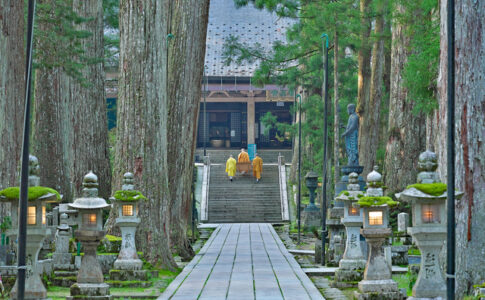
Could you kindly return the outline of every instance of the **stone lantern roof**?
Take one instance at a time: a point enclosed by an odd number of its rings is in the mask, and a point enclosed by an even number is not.
[[[82,193],[83,197],[78,198],[71,204],[69,206],[76,209],[86,209],[90,210],[106,208],[110,206],[103,198],[98,197],[98,177],[91,171],[87,174],[86,174],[83,180],[83,189]]]
[[[398,199],[408,202],[426,200],[435,200],[444,201],[447,197],[447,185],[439,181],[439,177],[436,171],[438,166],[437,161],[437,157],[435,153],[428,150],[419,154],[418,165],[419,172],[417,176],[417,184],[409,185],[403,192],[395,194]],[[463,192],[455,191],[455,196],[458,200],[463,196]]]

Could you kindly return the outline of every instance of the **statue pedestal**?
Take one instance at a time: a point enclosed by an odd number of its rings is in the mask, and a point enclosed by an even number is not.
[[[315,210],[303,210],[302,215],[303,222],[304,226],[304,228],[319,227],[321,226],[321,214],[319,209],[315,207],[317,209]]]

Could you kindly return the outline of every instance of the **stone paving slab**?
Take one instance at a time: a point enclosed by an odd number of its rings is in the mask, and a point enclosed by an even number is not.
[[[312,276],[334,276],[336,268],[338,267],[318,267],[314,268],[303,268],[303,270],[307,275]],[[407,273],[408,269],[407,267],[392,266],[392,273],[395,274],[403,274]]]
[[[169,286],[158,299],[191,300],[199,299],[260,300],[289,300],[293,299],[304,300],[324,300],[321,294],[285,247],[270,224],[262,223],[242,224],[221,224],[213,233],[202,249]]]

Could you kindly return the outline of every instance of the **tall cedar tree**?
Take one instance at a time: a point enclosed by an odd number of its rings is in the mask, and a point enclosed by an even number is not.
[[[142,204],[139,216],[147,222],[138,228],[138,242],[148,261],[161,264],[170,269],[176,268],[169,245],[176,246],[184,256],[190,257],[193,253],[186,239],[186,222],[190,215],[190,193],[191,189],[195,133],[202,75],[209,2],[196,0],[175,2],[171,1],[140,0],[136,1],[120,1],[120,64],[119,99],[117,113],[117,139],[115,156],[113,186],[119,188],[122,174],[129,170],[134,171],[137,188],[143,192],[148,200]]]
[[[111,175],[108,151],[106,103],[104,91],[103,40],[103,13],[102,2],[93,0],[85,1],[69,1],[41,0],[39,4],[39,13],[36,46],[36,58],[38,69],[36,73],[33,151],[38,157],[41,168],[41,184],[58,189],[64,194],[64,201],[68,202],[81,193],[83,175],[91,170],[100,177],[100,196],[106,198],[110,195]]]
[[[188,259],[192,257],[194,253],[187,238],[187,226],[192,214],[191,203],[192,203],[191,188],[193,180],[194,156],[196,144],[197,124],[201,94],[200,82],[202,82],[205,53],[206,35],[208,19],[209,0],[195,0],[191,1],[177,1],[172,4],[170,15],[170,32],[174,37],[169,43],[168,70],[168,104],[167,137],[170,142],[167,149],[168,177],[171,220],[171,243],[182,257]]]
[[[485,257],[483,253],[483,242],[485,238],[485,225],[484,221],[485,211],[485,148],[483,144],[485,137],[485,120],[483,116],[485,109],[485,38],[485,1],[457,0],[455,4],[455,111],[455,187],[465,193],[463,197],[455,202],[456,232],[456,290],[457,298],[462,298],[466,293],[471,294],[474,284],[481,284],[485,276]],[[447,141],[447,69],[447,1],[441,1],[440,9],[441,25],[440,36],[441,46],[438,83],[439,89],[438,101],[439,105],[437,129],[438,137],[435,146],[439,161],[441,180],[446,183],[447,157],[446,149]]]
[[[0,134],[2,137],[2,145],[0,148],[0,188],[5,188],[11,186],[18,185],[18,178],[17,169],[19,158],[20,158],[24,111],[25,85],[24,24],[24,2],[16,0],[0,0],[0,115]],[[8,211],[8,207],[2,205],[0,212],[0,217],[6,216]]]

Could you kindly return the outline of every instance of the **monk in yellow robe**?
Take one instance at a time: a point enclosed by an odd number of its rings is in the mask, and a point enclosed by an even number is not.
[[[225,170],[229,177],[230,181],[232,181],[234,176],[235,176],[236,170],[236,161],[231,154],[229,158],[226,162],[226,170]]]
[[[240,174],[245,174],[247,173],[250,166],[250,162],[249,156],[247,152],[246,153],[244,147],[242,150],[241,148],[241,152],[238,156],[238,164],[242,163],[241,164],[238,168],[238,171],[242,173]],[[244,164],[247,164],[245,167]]]
[[[253,175],[256,179],[256,182],[259,182],[260,180],[263,167],[263,160],[259,157],[257,153],[256,153],[252,163],[253,168]]]
[[[249,156],[247,152],[245,152],[245,149],[241,149],[241,153],[238,156],[238,161],[239,163],[250,162]]]

